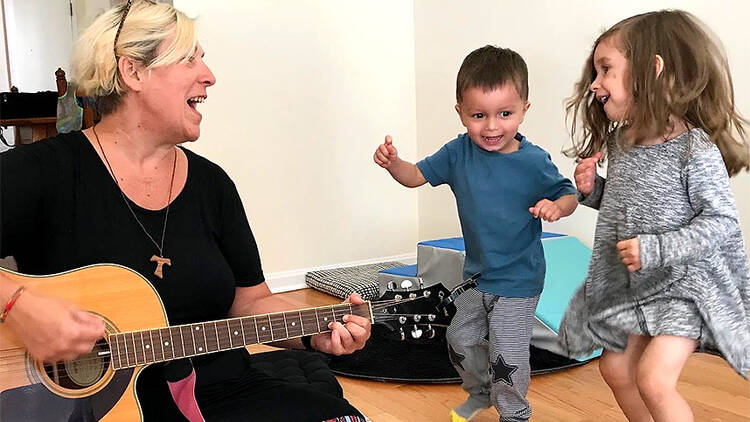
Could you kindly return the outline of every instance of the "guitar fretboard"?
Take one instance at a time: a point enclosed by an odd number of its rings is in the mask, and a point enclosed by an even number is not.
[[[249,345],[273,342],[331,331],[327,326],[332,322],[337,321],[343,323],[342,319],[344,315],[350,314],[362,316],[372,320],[372,313],[369,302],[359,305],[346,303],[335,305],[205,322],[154,329],[113,334],[109,335],[112,366],[115,370],[239,348]]]

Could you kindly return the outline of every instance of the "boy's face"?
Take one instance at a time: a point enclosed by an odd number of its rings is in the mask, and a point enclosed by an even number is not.
[[[509,83],[486,92],[480,87],[474,87],[464,90],[461,103],[456,105],[456,110],[472,141],[479,147],[489,152],[509,153],[517,150],[519,142],[514,139],[519,126],[523,121],[530,104],[522,99],[513,84]]]

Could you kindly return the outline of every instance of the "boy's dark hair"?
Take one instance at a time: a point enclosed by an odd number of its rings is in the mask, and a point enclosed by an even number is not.
[[[528,99],[528,70],[525,62],[519,54],[510,49],[487,45],[471,52],[464,60],[457,75],[456,92],[456,99],[459,104],[462,100],[462,94],[468,89],[478,87],[487,92],[511,82],[524,102]]]

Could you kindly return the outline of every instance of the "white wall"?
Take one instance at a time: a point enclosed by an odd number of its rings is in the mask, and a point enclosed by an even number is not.
[[[385,171],[373,164],[372,154],[387,132],[398,136],[400,150],[409,157],[416,154],[413,3],[399,0],[372,2],[301,0],[292,2],[231,0],[209,3],[202,0],[177,0],[173,4],[190,15],[198,15],[200,39],[206,53],[205,60],[217,76],[217,84],[208,90],[208,101],[200,108],[204,116],[201,139],[188,147],[220,164],[236,182],[260,248],[266,274],[414,253],[417,239],[417,194],[394,183]]]
[[[415,0],[415,23],[418,153],[419,157],[430,154],[463,130],[453,108],[455,101],[455,77],[462,60],[471,51],[488,43],[514,49],[524,57],[529,67],[531,107],[520,130],[533,142],[548,150],[564,175],[572,178],[575,163],[560,153],[562,147],[571,145],[564,121],[564,99],[571,95],[574,84],[578,79],[591,46],[601,32],[615,23],[633,14],[664,8],[680,8],[692,12],[714,30],[726,47],[733,72],[737,105],[745,116],[750,116],[750,56],[745,45],[750,34],[746,20],[750,13],[750,3],[742,0],[718,2],[692,1],[598,1],[574,0],[563,2],[552,0],[524,2],[476,0],[468,8],[465,3],[453,1]],[[461,235],[453,198],[449,189],[422,187],[419,194],[419,237],[423,239]],[[578,236],[588,245],[592,244],[596,212],[580,206],[573,216],[556,223],[544,225],[545,230],[563,232]],[[750,174],[744,173],[733,180],[747,245],[750,228]]]
[[[56,91],[56,81],[54,73],[58,67],[68,70],[74,39],[69,2],[65,0],[2,0],[5,7],[11,83],[19,88],[20,92],[33,92],[47,90]]]

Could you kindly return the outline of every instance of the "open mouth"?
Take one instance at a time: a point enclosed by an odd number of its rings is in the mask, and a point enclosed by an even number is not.
[[[600,103],[604,104],[608,101],[609,97],[608,95],[605,95],[597,98]]]
[[[499,144],[502,138],[502,134],[498,136],[484,136],[483,139],[485,143],[491,145],[495,145]]]
[[[192,109],[197,111],[197,106],[199,103],[203,103],[206,99],[208,97],[204,96],[197,96],[189,98],[186,101],[187,103]]]

